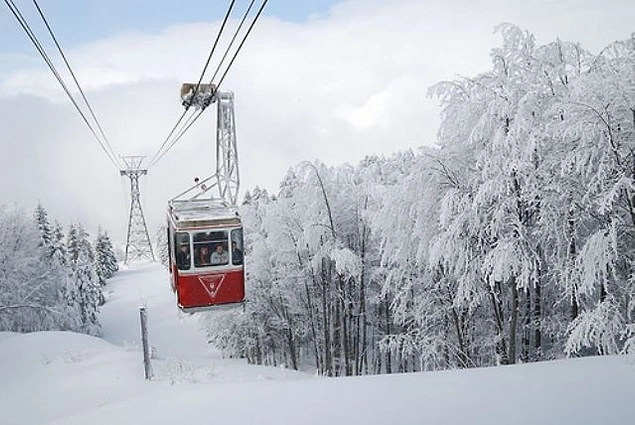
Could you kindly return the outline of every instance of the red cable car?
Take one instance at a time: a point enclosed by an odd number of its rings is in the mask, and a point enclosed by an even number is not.
[[[196,312],[210,309],[217,306],[244,302],[245,296],[243,247],[243,230],[240,218],[235,210],[211,200],[193,200],[183,201],[171,200],[168,207],[168,231],[172,288],[176,295],[178,307],[187,312]]]
[[[181,90],[182,102],[187,108],[192,105],[202,109],[215,102],[217,107],[216,173],[202,181],[196,178],[194,185],[168,202],[168,239],[172,288],[176,295],[178,307],[187,312],[206,310],[219,306],[245,302],[245,294],[243,244],[243,229],[236,207],[236,201],[239,185],[233,93],[216,91],[216,86],[211,84],[205,85],[185,83]],[[211,195],[217,188],[218,194]]]

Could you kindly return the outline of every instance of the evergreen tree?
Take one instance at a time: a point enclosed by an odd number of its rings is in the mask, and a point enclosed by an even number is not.
[[[61,329],[73,329],[74,314],[66,309],[64,298],[64,287],[66,283],[67,271],[64,265],[51,256],[53,241],[45,209],[40,204],[32,221],[19,211],[0,209],[0,330],[9,330],[19,332],[26,332]]]
[[[98,310],[104,299],[99,281],[95,272],[95,259],[94,252],[89,240],[89,236],[81,224],[70,224],[67,240],[67,252],[69,264],[71,271],[72,291],[67,295],[71,304],[76,306],[80,313],[81,325],[81,331],[90,335],[100,335],[100,326],[98,318]]]
[[[168,232],[167,225],[163,224],[158,226],[156,236],[156,243],[155,252],[158,252],[158,254],[160,261],[164,266],[168,267],[169,263],[169,255]]]
[[[102,232],[101,228],[99,228],[97,237],[95,241],[95,270],[99,284],[102,286],[106,286],[106,280],[110,278],[119,268],[113,249],[112,244],[107,232]]]
[[[62,226],[59,222],[55,221],[53,231],[53,237],[51,249],[52,250],[51,255],[58,263],[64,265],[68,265],[67,252],[65,242],[65,237]]]
[[[37,226],[39,230],[41,239],[40,246],[43,246],[50,250],[53,246],[54,235],[53,230],[48,219],[48,214],[42,205],[38,202],[35,211],[35,218]],[[48,254],[52,256],[52,252]]]

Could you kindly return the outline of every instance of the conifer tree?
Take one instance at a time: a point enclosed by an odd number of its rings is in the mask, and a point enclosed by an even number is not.
[[[100,285],[104,286],[106,284],[106,280],[110,278],[119,269],[110,238],[106,232],[102,232],[100,227],[95,243],[95,271]]]
[[[155,252],[158,252],[158,254],[160,261],[164,266],[168,267],[169,262],[168,233],[167,227],[164,223],[158,227],[156,235],[156,245]]]
[[[35,213],[35,217],[36,223],[40,233],[40,239],[41,237],[40,246],[47,247],[48,250],[53,246],[53,242],[54,238],[53,230],[49,221],[47,212],[44,208],[40,202],[36,207]]]
[[[63,295],[67,272],[63,264],[56,261],[51,255],[54,237],[44,208],[40,205],[34,214],[33,220],[29,220],[21,211],[0,209],[0,330],[9,330],[19,332],[26,332],[61,329],[72,329],[73,317],[66,309]]]
[[[87,234],[82,225],[78,223],[70,225],[67,244],[69,265],[71,270],[72,292],[68,294],[70,303],[75,303],[79,311],[81,322],[81,331],[91,335],[100,335],[100,326],[98,318],[98,306],[103,303],[103,296],[99,282],[94,269],[95,256]]]

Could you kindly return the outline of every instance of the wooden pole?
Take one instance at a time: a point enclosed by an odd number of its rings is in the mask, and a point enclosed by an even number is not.
[[[150,353],[148,340],[147,323],[147,312],[145,307],[140,307],[141,335],[142,339],[143,353],[144,362],[145,380],[152,380],[152,372],[150,360]]]

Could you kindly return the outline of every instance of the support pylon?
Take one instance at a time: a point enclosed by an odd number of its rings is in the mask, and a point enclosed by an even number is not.
[[[120,175],[129,177],[131,184],[131,201],[126,244],[125,259],[126,264],[131,260],[144,258],[152,261],[156,261],[154,255],[140,201],[139,176],[147,174],[147,169],[140,169],[144,156],[121,156],[122,159],[128,168],[120,171]]]

